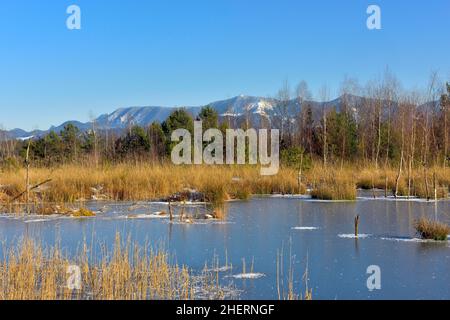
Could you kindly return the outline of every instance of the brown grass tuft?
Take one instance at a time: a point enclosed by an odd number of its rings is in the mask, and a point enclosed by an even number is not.
[[[356,184],[352,175],[348,175],[344,172],[328,172],[321,176],[315,184],[311,193],[312,197],[316,199],[329,200],[356,200],[357,192],[356,188]]]
[[[431,239],[439,241],[443,241],[447,240],[448,234],[450,234],[450,227],[446,224],[437,221],[433,221],[424,217],[423,217],[415,221],[414,225],[417,232],[421,237],[423,239]]]

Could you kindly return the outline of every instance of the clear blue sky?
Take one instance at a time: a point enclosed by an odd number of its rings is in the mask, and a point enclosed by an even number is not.
[[[202,1],[86,0],[1,0],[0,5],[0,123],[6,128],[43,129],[70,119],[88,121],[90,111],[97,116],[123,106],[146,105],[199,105],[240,94],[273,96],[287,78],[293,87],[300,79],[306,79],[314,93],[324,83],[336,91],[345,75],[356,77],[362,82],[381,75],[387,65],[406,87],[421,87],[426,85],[431,70],[438,70],[444,81],[450,78],[450,1],[362,0],[272,0],[206,0]],[[382,11],[382,31],[369,31],[366,27],[366,9],[369,4],[378,4]],[[82,31],[69,31],[66,27],[66,8],[72,4],[80,5],[82,13]]]

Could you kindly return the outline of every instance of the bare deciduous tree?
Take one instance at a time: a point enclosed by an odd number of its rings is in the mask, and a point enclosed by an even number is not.
[[[319,94],[322,104],[322,124],[323,154],[323,164],[326,168],[327,164],[328,145],[327,140],[327,108],[326,103],[329,99],[329,89],[327,85],[323,85],[320,90]]]
[[[286,140],[288,145],[291,145],[292,131],[292,123],[289,111],[289,106],[291,99],[291,91],[290,86],[288,81],[286,80],[283,84],[282,88],[278,91],[277,96],[278,102],[276,106],[276,112],[278,120],[279,120],[281,133],[281,137]]]

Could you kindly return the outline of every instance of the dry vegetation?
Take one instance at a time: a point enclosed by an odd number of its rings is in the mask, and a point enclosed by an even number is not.
[[[313,188],[311,192],[312,197],[316,199],[331,200],[356,200],[357,193],[356,186],[356,181],[354,176],[348,172],[342,171],[337,171],[325,170],[317,173],[317,177],[312,181],[318,181],[314,183]]]
[[[423,239],[430,239],[439,241],[443,241],[447,240],[448,236],[450,233],[450,228],[447,224],[436,221],[433,221],[423,217],[414,222],[415,227],[417,232],[421,237]]]
[[[249,194],[298,193],[298,184],[295,170],[286,169],[281,171],[277,176],[265,177],[260,175],[258,168],[243,166],[230,167],[226,166],[215,167],[207,166],[202,167],[194,166],[152,165],[146,164],[132,165],[128,164],[100,168],[76,166],[64,166],[52,169],[42,168],[34,168],[31,173],[32,182],[45,180],[51,178],[51,182],[41,188],[34,190],[34,199],[49,202],[64,203],[82,200],[100,199],[123,200],[143,200],[156,199],[169,196],[186,188],[196,189],[204,193],[210,202],[221,202],[229,198],[248,198]],[[24,170],[2,172],[0,176],[0,183],[4,198],[16,196],[24,187]]]
[[[33,240],[25,240],[15,248],[8,249],[0,263],[0,300],[32,300],[99,299],[104,300],[131,299],[135,300],[158,299],[223,299],[232,288],[221,287],[215,274],[204,271],[199,275],[195,275],[186,267],[173,264],[167,252],[161,248],[155,251],[148,247],[141,247],[128,241],[124,242],[118,233],[112,252],[104,251],[98,259],[91,261],[86,246],[82,252],[73,259],[67,258],[59,247],[44,248]],[[79,266],[81,271],[81,290],[75,289],[71,290],[67,284],[68,276],[67,272],[70,265]]]
[[[195,189],[203,193],[207,201],[219,205],[229,198],[246,199],[253,194],[293,194],[304,193],[307,187],[312,189],[312,196],[319,199],[342,200],[355,200],[357,187],[369,189],[374,188],[385,189],[387,195],[392,195],[395,189],[397,173],[395,169],[378,169],[363,166],[325,167],[319,165],[313,166],[310,170],[303,172],[302,185],[298,186],[298,171],[288,168],[281,168],[276,176],[261,176],[258,168],[249,166],[186,166],[135,164],[123,164],[109,167],[96,168],[91,166],[76,166],[67,165],[50,169],[44,168],[32,168],[30,176],[31,184],[51,179],[52,181],[32,191],[30,200],[39,203],[68,203],[79,201],[96,199],[125,200],[147,200],[164,198],[187,188]],[[448,197],[450,181],[450,168],[437,167],[428,169],[426,177],[422,170],[415,170],[410,175],[405,174],[400,177],[398,185],[398,196],[414,196],[433,199],[435,185],[438,199]],[[20,169],[12,171],[5,171],[0,174],[0,202],[5,204],[24,189],[25,170]]]
[[[424,168],[419,168],[410,172],[405,172],[400,178],[398,188],[398,196],[405,196],[434,199],[434,181],[436,184],[437,198],[447,198],[450,191],[450,167],[445,168],[436,166],[426,170],[426,174]],[[389,196],[395,191],[397,169],[388,168],[386,169],[369,168],[360,168],[356,174],[357,178],[357,187],[364,189],[370,189],[374,188],[386,190]],[[436,178],[434,180],[434,173]]]

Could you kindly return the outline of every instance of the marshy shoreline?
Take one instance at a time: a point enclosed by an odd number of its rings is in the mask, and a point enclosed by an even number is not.
[[[260,176],[258,166],[180,166],[142,163],[128,164],[101,167],[76,165],[66,165],[49,168],[31,168],[29,175],[30,185],[39,185],[30,191],[29,203],[56,203],[63,204],[96,200],[131,201],[203,201],[217,206],[230,199],[247,199],[253,195],[268,195],[272,194],[295,195],[310,193],[313,198],[325,200],[356,200],[358,189],[373,190],[377,189],[384,190],[384,197],[394,195],[398,197],[433,199],[448,197],[450,184],[450,168],[434,167],[427,170],[426,174],[419,169],[408,175],[402,175],[399,179],[396,168],[378,169],[372,166],[350,165],[346,166],[324,167],[320,165],[313,166],[307,170],[299,170],[288,167],[281,168],[277,176]],[[27,173],[24,168],[14,170],[3,170],[0,176],[0,204],[3,208],[16,203],[24,203],[26,199],[25,177]],[[39,186],[42,181],[47,182]]]

